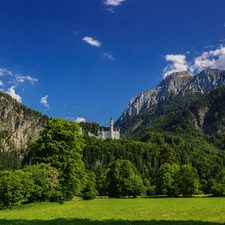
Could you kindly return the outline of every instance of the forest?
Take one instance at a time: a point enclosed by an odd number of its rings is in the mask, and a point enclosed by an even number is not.
[[[216,90],[205,98],[194,102],[184,109],[170,113],[145,124],[137,130],[126,135],[122,134],[120,140],[113,140],[109,138],[104,140],[89,136],[88,131],[96,135],[100,125],[96,123],[83,123],[79,124],[58,118],[50,119],[37,141],[31,141],[22,162],[16,155],[6,151],[0,151],[0,209],[28,202],[47,201],[56,201],[62,203],[76,196],[86,200],[93,199],[97,196],[106,196],[119,198],[123,197],[152,196],[191,196],[197,194],[208,194],[219,197],[225,193],[225,160],[224,101],[225,88]],[[2,131],[0,138],[5,138],[8,134]]]

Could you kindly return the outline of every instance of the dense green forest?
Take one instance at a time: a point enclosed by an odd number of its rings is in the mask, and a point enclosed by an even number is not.
[[[225,87],[215,90],[204,98],[192,102],[188,102],[189,106],[162,116],[156,119],[151,118],[148,123],[148,118],[145,119],[145,123],[133,132],[127,134],[127,139],[123,138],[120,140],[101,140],[91,137],[85,136],[86,146],[83,153],[83,160],[87,169],[97,173],[97,177],[101,177],[107,169],[114,161],[123,159],[128,160],[134,165],[143,180],[148,180],[152,186],[156,187],[156,193],[161,194],[157,186],[158,182],[159,171],[162,165],[162,157],[164,163],[175,164],[180,166],[187,165],[195,168],[199,181],[199,189],[207,193],[213,193],[218,194],[224,192],[225,184],[225,114]],[[162,108],[162,114],[175,107],[176,109],[176,104],[170,104],[168,99]],[[171,161],[166,155],[172,155],[175,160]],[[160,110],[160,105],[156,107]]]
[[[121,135],[121,140],[113,140],[109,138],[104,140],[89,136],[88,131],[96,135],[100,126],[96,123],[81,123],[79,127],[76,123],[56,118],[49,120],[38,140],[30,142],[24,161],[19,160],[16,156],[6,151],[0,151],[0,207],[2,208],[20,204],[24,202],[47,201],[55,201],[62,202],[71,199],[76,195],[86,199],[92,199],[99,195],[106,195],[110,197],[118,197],[146,195],[188,196],[201,193],[212,194],[217,196],[225,193],[225,111],[225,88],[220,88],[200,100],[195,101],[185,108],[162,116],[142,125],[139,129],[127,135]],[[1,138],[8,136],[7,132],[1,132]]]

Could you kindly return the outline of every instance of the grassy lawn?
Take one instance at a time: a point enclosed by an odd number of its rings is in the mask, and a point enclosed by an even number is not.
[[[19,224],[32,225],[64,224],[95,225],[104,225],[108,224],[113,225],[145,225],[149,224],[156,225],[176,225],[180,224],[189,225],[189,224],[202,225],[225,224],[225,198],[140,198],[136,199],[98,199],[91,201],[74,200],[61,205],[57,203],[41,203],[24,205],[12,210],[0,210],[0,224],[3,225]]]

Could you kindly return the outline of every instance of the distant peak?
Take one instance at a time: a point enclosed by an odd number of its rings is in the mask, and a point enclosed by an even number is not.
[[[165,79],[170,78],[175,78],[176,77],[177,78],[187,76],[193,76],[193,74],[191,72],[187,71],[182,71],[180,72],[174,72],[170,74],[170,75],[165,78]]]
[[[166,83],[170,83],[172,80],[176,79],[189,78],[193,77],[193,74],[187,71],[183,71],[179,72],[174,72],[169,75],[164,79],[160,82],[158,86],[162,86],[166,84]]]

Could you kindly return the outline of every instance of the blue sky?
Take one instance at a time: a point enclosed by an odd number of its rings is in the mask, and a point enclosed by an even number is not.
[[[142,91],[154,88],[164,77],[172,72],[187,70],[195,74],[206,68],[216,68],[225,69],[225,0],[219,0],[124,0],[0,0],[0,90],[8,93],[24,104],[51,117],[59,117],[72,120],[83,118],[90,122],[97,122],[103,125],[108,125],[110,116],[116,121],[132,98]]]

